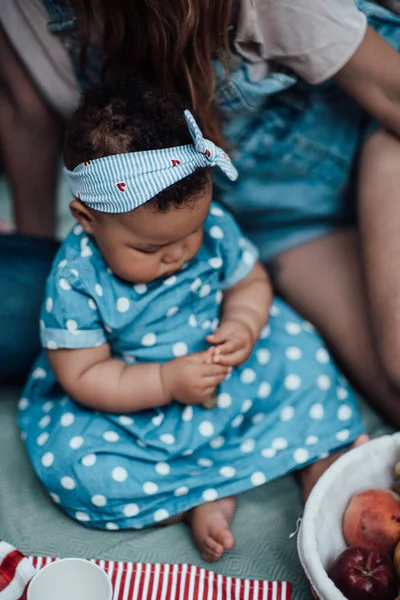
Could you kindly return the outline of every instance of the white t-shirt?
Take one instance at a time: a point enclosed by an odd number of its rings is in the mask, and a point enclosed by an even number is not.
[[[237,52],[250,63],[252,77],[257,80],[265,76],[268,72],[272,61],[290,68],[309,83],[318,84],[328,79],[338,72],[349,60],[363,40],[367,26],[366,16],[356,7],[354,0],[241,0],[241,9],[235,44]]]
[[[319,83],[331,77],[349,60],[363,39],[366,28],[366,18],[356,7],[353,0],[240,0],[240,15],[235,44],[237,52],[249,63],[252,78],[256,80],[263,78],[270,70],[273,61],[289,67],[310,83]],[[64,116],[68,116],[75,107],[79,97],[79,91],[68,53],[58,37],[51,34],[47,29],[48,19],[42,0],[1,0],[0,21],[28,71],[49,103]]]

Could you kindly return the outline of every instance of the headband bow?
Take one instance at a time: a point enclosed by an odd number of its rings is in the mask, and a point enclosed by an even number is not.
[[[204,138],[192,114],[187,109],[184,114],[194,144],[157,150],[119,154],[87,161],[78,165],[73,171],[63,168],[71,193],[89,207],[105,213],[122,213],[129,212],[155,197],[160,192],[191,174],[199,168],[217,166],[233,181],[237,179],[238,174],[228,155],[211,141]]]

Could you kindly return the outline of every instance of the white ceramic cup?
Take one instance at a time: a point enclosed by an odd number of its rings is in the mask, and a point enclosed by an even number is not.
[[[86,560],[72,558],[70,559],[64,559],[51,563],[39,571],[33,578],[28,588],[27,600],[112,600],[112,587],[109,579],[105,572],[96,565]]]

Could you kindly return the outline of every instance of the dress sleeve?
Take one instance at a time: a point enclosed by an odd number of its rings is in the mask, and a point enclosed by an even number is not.
[[[221,271],[222,281],[222,289],[229,289],[242,280],[251,272],[254,267],[259,255],[258,251],[254,245],[245,237],[233,217],[221,207],[218,205],[213,205],[210,212],[213,217],[211,221],[208,219],[208,233],[210,237],[219,242],[220,246],[219,250],[222,261],[222,267]]]
[[[241,18],[239,24],[236,46],[240,53],[241,47],[246,55],[252,48],[267,61],[274,61],[291,69],[311,84],[317,84],[325,81],[336,74],[349,60],[363,40],[367,27],[366,17],[357,7],[354,0],[242,0]]]
[[[96,347],[107,342],[106,334],[103,327],[97,305],[94,299],[86,290],[77,273],[69,269],[64,269],[51,272],[47,283],[44,303],[42,307],[40,326],[42,347],[49,349],[78,349]]]

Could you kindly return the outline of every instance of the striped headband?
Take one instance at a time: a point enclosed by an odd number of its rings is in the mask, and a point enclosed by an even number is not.
[[[80,163],[73,171],[63,168],[70,189],[73,195],[89,207],[105,213],[123,213],[128,212],[142,205],[170,186],[195,172],[198,168],[218,166],[232,181],[237,179],[238,173],[227,154],[212,142],[204,138],[192,114],[187,109],[184,114],[193,141],[192,145],[148,151],[117,154]]]

